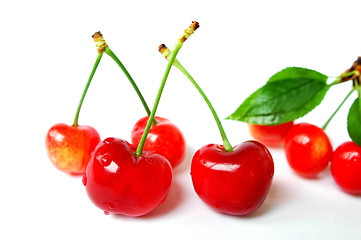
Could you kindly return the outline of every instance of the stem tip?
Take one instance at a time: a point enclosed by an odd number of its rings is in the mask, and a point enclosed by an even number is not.
[[[93,37],[95,44],[96,42],[96,47],[98,52],[105,52],[105,51],[108,46],[103,37],[100,31],[97,32],[92,35],[92,39]]]
[[[184,42],[193,34],[195,30],[199,28],[199,23],[197,21],[193,21],[191,25],[185,30],[182,36],[179,40],[179,41]]]
[[[169,59],[169,57],[171,53],[169,49],[167,48],[165,44],[161,44],[159,47],[159,51],[168,61]]]
[[[361,57],[357,57],[359,58],[355,61],[354,62],[352,66],[343,73],[343,75],[347,75],[344,77],[342,77],[341,82],[344,82],[350,80],[358,81],[359,83],[361,82],[360,78],[361,68]]]

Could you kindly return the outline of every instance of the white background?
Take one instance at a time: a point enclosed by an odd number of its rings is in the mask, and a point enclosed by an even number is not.
[[[97,55],[91,35],[100,30],[110,47],[129,70],[151,107],[167,63],[157,51],[159,44],[164,43],[171,48],[192,20],[199,21],[200,27],[179,52],[178,59],[195,78],[208,96],[222,120],[231,114],[249,94],[264,84],[271,75],[286,67],[293,66],[312,68],[329,76],[337,76],[349,67],[361,53],[360,13],[361,1],[186,1],[42,1],[2,1],[0,5],[1,47],[0,73],[1,147],[0,185],[1,189],[0,203],[1,239],[234,239],[342,239],[356,239],[361,237],[361,197],[345,194],[335,184],[328,169],[316,179],[303,179],[294,174],[288,166],[282,149],[270,148],[275,164],[275,176],[269,195],[260,209],[247,217],[235,217],[217,213],[208,208],[194,192],[189,173],[190,161],[196,150],[208,143],[222,143],[218,130],[208,108],[191,84],[176,68],[171,71],[156,115],[170,118],[183,132],[188,144],[187,157],[183,164],[175,170],[173,186],[166,202],[149,215],[139,218],[105,215],[90,202],[79,177],[71,177],[56,170],[47,157],[44,140],[47,130],[54,124],[60,122],[72,124],[77,105]],[[89,89],[78,123],[95,127],[103,138],[112,136],[129,140],[132,127],[145,113],[134,91],[122,72],[105,53]],[[305,121],[321,126],[352,86],[347,83],[331,89],[321,105],[298,122]],[[327,132],[335,148],[343,142],[349,140],[346,129],[347,110],[356,96],[353,95],[330,124]],[[252,138],[245,123],[223,120],[223,124],[231,143],[235,145]]]

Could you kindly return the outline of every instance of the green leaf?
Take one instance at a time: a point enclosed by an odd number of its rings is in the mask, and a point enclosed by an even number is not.
[[[317,71],[305,68],[295,67],[288,67],[278,72],[272,76],[271,77],[267,82],[283,81],[287,79],[292,81],[302,79],[313,79],[311,80],[326,82],[328,78],[327,76],[318,72]]]
[[[255,124],[264,125],[272,125],[279,124],[295,120],[305,115],[321,103],[330,86],[326,82],[328,77],[316,71],[308,69],[296,67],[291,67],[282,70],[271,77],[267,83],[252,94],[242,103],[234,113],[230,115],[227,119],[242,121]]]
[[[361,146],[361,117],[360,102],[359,104],[360,99],[358,97],[353,103],[350,108],[348,115],[347,122],[347,127],[350,138],[357,144]]]

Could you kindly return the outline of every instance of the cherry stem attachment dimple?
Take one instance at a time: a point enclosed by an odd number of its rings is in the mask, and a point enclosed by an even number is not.
[[[330,122],[339,110],[349,97],[355,90],[355,88],[353,88],[346,96],[340,104],[333,113],[330,117],[322,127],[323,130],[325,130]]]
[[[140,141],[137,148],[135,152],[135,156],[138,157],[142,155],[144,145],[148,134],[155,116],[156,111],[158,107],[163,90],[171,68],[176,57],[176,56],[183,45],[183,44],[194,32],[199,26],[198,22],[192,22],[191,26],[185,30],[181,38],[178,39],[171,55],[161,82],[153,107],[146,126]]]
[[[207,104],[211,111],[215,120],[221,135],[223,141],[223,145],[226,151],[230,152],[234,150],[227,137],[220,120],[214,108],[209,100],[203,91],[194,79],[189,73],[180,63],[176,58],[173,63],[173,65],[177,68],[188,78],[198,91],[201,95]],[[169,60],[169,56],[171,53],[169,49],[163,44],[159,46],[159,50],[166,59]]]
[[[81,108],[85,97],[89,87],[94,75],[99,64],[103,54],[102,52],[98,52],[98,54],[94,65],[89,78],[87,82],[86,86],[84,90],[77,109],[74,121],[72,126],[77,127],[78,125],[78,120]]]

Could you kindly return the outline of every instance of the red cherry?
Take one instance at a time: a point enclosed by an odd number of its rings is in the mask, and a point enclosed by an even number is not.
[[[92,202],[106,213],[122,214],[129,216],[140,216],[148,213],[154,209],[165,200],[170,189],[172,180],[172,169],[168,161],[161,155],[151,152],[143,151],[142,156],[138,157],[134,156],[135,149],[132,145],[123,140],[115,138],[107,138],[98,145],[91,160],[88,165],[83,181],[88,195]]]
[[[257,141],[247,141],[235,147],[232,152],[225,152],[223,145],[210,144],[203,147],[197,151],[192,160],[191,169],[191,173],[194,189],[199,196],[205,203],[218,212],[234,215],[245,215],[254,211],[262,205],[269,191],[272,181],[274,173],[274,165],[272,157],[270,153],[266,147]]]
[[[285,137],[294,124],[293,120],[290,122],[285,123],[278,125],[263,125],[249,124],[249,130],[252,136],[257,140],[269,147],[277,147],[282,146]]]
[[[352,194],[361,194],[361,147],[355,143],[350,141],[351,142],[346,142],[339,146],[335,151],[332,158],[331,165],[331,172],[334,179],[337,184],[345,191]]]
[[[143,149],[147,151],[153,151],[165,157],[170,163],[173,168],[179,165],[185,158],[186,146],[185,140],[183,135],[179,128],[177,127],[171,122],[167,118],[155,117],[157,123],[152,125],[146,139],[145,144]],[[149,117],[144,117],[139,120],[135,125],[131,133],[131,140],[133,145],[136,146],[138,145],[142,136],[148,121]]]
[[[81,125],[77,126],[70,126],[60,123],[51,127],[47,133],[46,138],[46,147],[49,158],[56,168],[64,172],[71,174],[83,174],[95,148],[101,139],[97,131],[93,127]]]
[[[290,130],[286,136],[284,146],[286,157],[291,168],[296,172],[302,176],[307,177],[315,177],[319,173],[325,169],[328,165],[331,159],[333,151],[332,146],[328,137],[324,131],[320,128],[314,125],[307,123],[300,123],[293,126]]]

